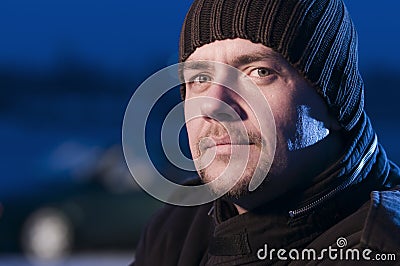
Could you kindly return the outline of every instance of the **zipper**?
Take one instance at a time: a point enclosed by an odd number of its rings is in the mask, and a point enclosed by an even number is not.
[[[365,165],[368,160],[369,162],[369,160],[374,153],[377,147],[377,138],[376,133],[374,139],[374,140],[370,148],[363,158],[361,160],[359,164],[349,179],[331,191],[315,201],[301,208],[291,211],[289,211],[289,216],[292,218],[304,214],[309,211],[312,210],[331,198],[351,185],[359,174]]]
[[[214,206],[211,206],[211,207],[207,214],[209,216],[213,216],[214,210]]]

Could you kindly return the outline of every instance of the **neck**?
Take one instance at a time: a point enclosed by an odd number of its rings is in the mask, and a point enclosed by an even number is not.
[[[248,210],[243,208],[240,206],[236,204],[234,204],[235,207],[238,212],[239,215],[243,214],[247,212],[248,212]]]

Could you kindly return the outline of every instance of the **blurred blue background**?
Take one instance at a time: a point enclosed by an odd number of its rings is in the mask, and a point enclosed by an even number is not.
[[[44,206],[48,209],[61,209],[80,226],[76,233],[83,234],[87,229],[79,212],[88,213],[82,207],[86,201],[89,207],[96,210],[91,217],[84,217],[85,221],[109,220],[110,229],[99,227],[88,238],[93,240],[96,232],[117,231],[116,227],[122,228],[100,202],[111,202],[104,199],[121,199],[115,206],[121,206],[120,213],[131,213],[132,220],[124,219],[129,232],[119,233],[132,241],[115,239],[127,245],[119,247],[112,243],[105,243],[102,247],[133,252],[140,230],[152,211],[158,207],[157,202],[139,190],[127,172],[121,153],[121,130],[124,111],[133,92],[149,75],[166,66],[177,62],[180,27],[191,1],[142,1],[68,0],[51,1],[3,0],[0,4],[0,140],[1,145],[0,182],[0,252],[14,252],[20,250],[20,241],[28,242],[30,230],[21,241],[21,232],[26,232],[27,225],[36,224],[31,212]],[[360,65],[366,86],[366,108],[373,121],[379,137],[391,158],[400,163],[400,142],[397,137],[400,132],[398,104],[400,77],[400,21],[398,17],[399,1],[347,1],[346,3],[358,30],[359,38]],[[156,140],[149,148],[156,155],[152,157],[162,171],[179,176],[179,171],[170,167],[158,148]],[[179,92],[173,91],[168,98],[172,106],[179,101]],[[159,129],[159,121],[153,121],[154,130]],[[85,248],[96,249],[96,244],[89,243]],[[12,234],[12,230],[18,231],[18,237]],[[15,238],[10,242],[6,237]]]

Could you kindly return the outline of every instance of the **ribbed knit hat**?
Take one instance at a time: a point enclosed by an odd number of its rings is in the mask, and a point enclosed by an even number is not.
[[[329,107],[340,123],[346,130],[351,130],[360,117],[363,110],[364,103],[363,82],[358,69],[358,59],[357,36],[355,29],[344,3],[340,0],[195,0],[186,16],[181,34],[180,42],[179,61],[183,62],[199,47],[218,40],[241,38],[265,45],[279,53],[307,79],[311,82],[320,94],[326,101]],[[183,99],[185,91],[183,87],[182,93]]]

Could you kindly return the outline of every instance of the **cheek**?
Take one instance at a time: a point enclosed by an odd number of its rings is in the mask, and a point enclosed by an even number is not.
[[[186,122],[186,127],[188,135],[189,145],[193,156],[194,155],[196,155],[194,153],[197,149],[198,141],[201,127],[201,123],[197,120],[199,119],[193,119],[191,120]]]
[[[189,141],[192,142],[195,138],[196,140],[196,132],[197,132],[199,127],[198,127],[197,123],[192,120],[187,122],[186,121],[186,125]]]
[[[306,148],[315,144],[327,137],[329,135],[329,131],[324,124],[324,122],[318,120],[310,116],[310,107],[303,105],[297,107],[297,119],[295,123],[295,130],[294,135],[289,138],[287,142],[287,146],[290,151],[300,150]]]
[[[198,116],[198,111],[193,104],[188,104],[188,101],[185,101],[184,111],[185,123],[187,131],[190,146],[191,146],[192,149],[192,145],[197,141],[203,123],[202,118]]]

